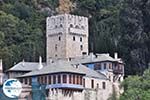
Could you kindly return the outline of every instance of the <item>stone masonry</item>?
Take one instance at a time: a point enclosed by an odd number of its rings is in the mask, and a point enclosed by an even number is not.
[[[52,58],[74,58],[80,56],[84,55],[83,54],[87,55],[88,53],[88,18],[80,16],[73,15],[67,14],[61,14],[63,15],[59,15],[50,17],[47,18],[47,27],[46,31],[47,35],[47,61]]]

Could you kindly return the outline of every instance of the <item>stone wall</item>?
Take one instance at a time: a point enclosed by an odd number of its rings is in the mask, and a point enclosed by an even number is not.
[[[46,34],[47,40],[47,60],[48,62],[50,58],[74,58],[80,56],[82,56],[82,53],[85,52],[88,54],[88,18],[80,16],[73,15],[67,14],[61,14],[63,15],[59,15],[50,17],[47,18],[47,27],[46,31],[47,35]]]

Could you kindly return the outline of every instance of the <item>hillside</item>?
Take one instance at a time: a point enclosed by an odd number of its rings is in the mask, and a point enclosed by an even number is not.
[[[38,56],[42,56],[45,61],[45,22],[47,16],[55,15],[59,13],[63,13],[63,10],[67,11],[73,14],[83,15],[89,18],[89,23],[90,27],[89,32],[90,30],[89,47],[90,51],[100,53],[109,52],[112,56],[114,52],[119,52],[119,54],[123,59],[126,63],[125,68],[127,74],[142,74],[145,69],[147,68],[150,61],[150,19],[149,21],[150,15],[150,0],[73,0],[65,2],[61,2],[65,6],[60,6],[59,0],[0,0],[0,58],[2,58],[4,62],[5,69],[7,69],[15,63],[19,62],[23,59],[26,61],[38,61]],[[69,5],[69,11],[68,10],[67,5]]]

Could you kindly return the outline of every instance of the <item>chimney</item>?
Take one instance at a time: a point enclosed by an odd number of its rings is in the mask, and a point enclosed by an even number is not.
[[[117,59],[118,59],[118,53],[116,51],[114,54],[114,58]]]
[[[4,84],[3,83],[3,68],[2,59],[0,59],[0,85]]]
[[[39,59],[39,63],[38,70],[42,69],[43,68],[42,61],[42,57],[40,55]]]
[[[22,64],[24,67],[25,63],[24,58],[22,61]]]
[[[91,60],[93,60],[95,56],[92,51],[89,55],[90,55]]]

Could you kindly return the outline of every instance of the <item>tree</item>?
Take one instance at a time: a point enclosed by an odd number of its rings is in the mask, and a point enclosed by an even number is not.
[[[149,19],[147,19],[150,15],[148,10],[150,10],[148,6],[150,6],[149,0],[125,0],[123,3],[123,7],[120,13],[120,19],[121,31],[122,35],[120,39],[120,44],[119,46],[121,51],[123,55],[123,58],[126,64],[125,71],[126,69],[126,74],[140,74],[140,76],[147,67],[150,60],[149,61],[150,54],[150,46],[148,45],[150,42],[150,36],[149,34],[150,30],[149,25],[150,27]]]
[[[150,83],[149,85],[150,81],[150,69],[147,69],[142,76],[130,76],[124,80],[124,83],[123,81],[122,85],[124,88],[124,92],[120,98],[120,100],[149,100],[150,98]]]

